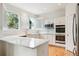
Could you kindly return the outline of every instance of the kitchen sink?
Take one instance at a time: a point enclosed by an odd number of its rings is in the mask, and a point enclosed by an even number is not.
[[[25,35],[21,36],[19,37],[28,37]]]

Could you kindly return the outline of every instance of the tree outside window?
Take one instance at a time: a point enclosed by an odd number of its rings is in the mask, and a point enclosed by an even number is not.
[[[7,15],[7,19],[8,21],[7,22],[8,28],[18,29],[18,24],[19,26],[18,22],[19,23],[18,15],[11,12],[7,12],[6,15]]]

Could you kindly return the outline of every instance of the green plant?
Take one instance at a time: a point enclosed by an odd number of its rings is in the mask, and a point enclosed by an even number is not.
[[[9,28],[13,28],[18,29],[18,18],[17,14],[14,14],[10,12],[7,13],[8,22],[8,26]]]

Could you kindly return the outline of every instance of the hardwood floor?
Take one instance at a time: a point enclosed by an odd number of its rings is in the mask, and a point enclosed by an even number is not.
[[[73,53],[66,50],[64,49],[66,48],[56,46],[50,45],[49,46],[49,56],[73,56]]]

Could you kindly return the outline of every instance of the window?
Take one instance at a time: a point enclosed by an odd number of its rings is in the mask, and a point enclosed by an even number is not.
[[[18,15],[11,12],[6,12],[7,20],[7,25],[10,30],[11,28],[14,29],[18,29],[19,27],[19,19]]]

